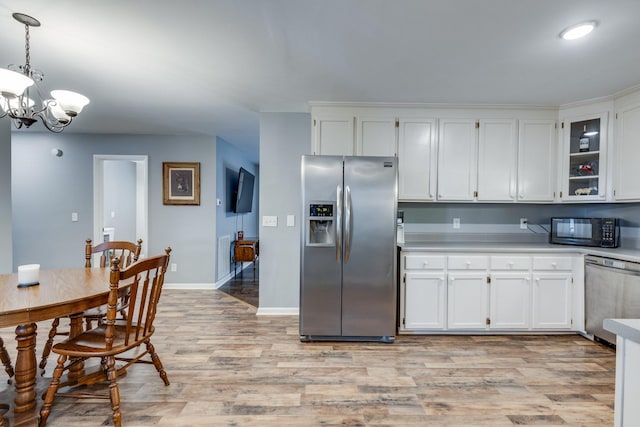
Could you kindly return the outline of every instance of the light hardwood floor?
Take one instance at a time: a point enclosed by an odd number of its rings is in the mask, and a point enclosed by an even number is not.
[[[120,382],[124,426],[407,426],[488,426],[535,425],[612,426],[613,417],[615,352],[576,335],[552,336],[399,336],[394,344],[362,343],[303,343],[299,342],[297,317],[255,316],[256,308],[220,291],[203,290],[191,291],[165,290],[160,304],[154,343],[168,373],[172,385],[165,387],[152,365],[134,366]],[[109,401],[59,399],[54,404],[48,425],[70,427],[111,425]],[[11,330],[3,330],[2,334],[13,358],[16,352]],[[39,325],[38,353],[48,328],[47,323]],[[0,401],[6,401],[11,392],[2,380]],[[39,381],[40,390],[49,383],[46,378]],[[7,419],[14,426],[13,414],[8,412]]]

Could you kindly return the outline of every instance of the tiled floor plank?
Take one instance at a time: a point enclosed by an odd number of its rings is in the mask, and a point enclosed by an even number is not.
[[[120,381],[124,426],[329,426],[484,426],[541,425],[610,426],[613,422],[615,352],[576,335],[541,336],[398,336],[394,344],[334,342],[300,343],[296,317],[256,316],[256,308],[220,291],[166,289],[159,307],[154,344],[168,373],[172,385],[165,387],[153,367],[145,365],[132,368]],[[109,401],[77,401],[67,398],[56,399],[48,425],[70,427],[111,425]],[[12,330],[4,329],[1,333],[14,360],[15,352]],[[11,399],[11,386],[1,381],[0,400]],[[39,326],[38,354],[48,324]],[[49,380],[39,379],[39,389],[43,389]],[[13,415],[10,411],[6,419],[13,425]]]

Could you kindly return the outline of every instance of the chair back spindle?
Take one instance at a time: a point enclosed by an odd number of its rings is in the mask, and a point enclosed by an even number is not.
[[[120,268],[122,269],[127,267],[138,260],[142,247],[142,239],[138,239],[136,244],[126,241],[111,241],[100,243],[92,247],[91,239],[86,239],[85,254],[85,267],[89,268],[92,267],[92,256],[95,254],[100,254],[100,267],[104,268],[109,266],[112,259],[116,258],[120,258]]]
[[[168,266],[171,248],[167,248],[164,255],[153,257],[136,262],[120,270],[120,261],[117,257],[111,261],[110,284],[110,291],[107,308],[106,323],[106,344],[108,349],[112,343],[115,332],[116,317],[118,313],[118,299],[122,291],[119,287],[131,283],[128,288],[128,299],[129,309],[125,318],[117,322],[125,322],[125,346],[133,343],[143,341],[151,336],[154,330],[153,325],[156,314],[156,309],[161,293],[164,280],[164,276]]]

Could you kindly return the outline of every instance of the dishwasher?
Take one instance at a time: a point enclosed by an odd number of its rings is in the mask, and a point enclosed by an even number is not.
[[[616,335],[603,329],[603,320],[609,318],[640,318],[640,263],[632,262],[597,256],[587,255],[585,259],[585,328],[587,333],[593,335],[594,340],[615,346]]]

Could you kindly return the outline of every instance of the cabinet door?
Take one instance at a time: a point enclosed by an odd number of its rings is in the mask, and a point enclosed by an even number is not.
[[[397,130],[395,117],[391,118],[361,117],[357,117],[356,142],[356,154],[364,156],[396,156],[397,152]]]
[[[530,327],[531,297],[531,281],[529,273],[492,273],[490,285],[490,329],[527,329]]]
[[[453,271],[449,271],[448,276],[448,288],[447,292],[448,308],[448,315],[447,326],[449,330],[462,329],[486,329],[487,321],[487,276],[485,272],[470,273]]]
[[[617,119],[615,146],[615,164],[613,173],[615,177],[614,196],[615,200],[640,200],[640,180],[638,177],[638,165],[640,157],[640,104],[636,104],[617,111],[616,115]]]
[[[407,330],[437,329],[441,330],[445,328],[445,284],[444,271],[438,272],[411,272],[405,274],[404,294],[403,299],[404,306],[403,315],[402,329]]]
[[[517,137],[517,128],[515,120],[480,120],[479,125],[478,156],[477,201],[512,201],[516,200]]]
[[[439,124],[437,196],[438,200],[449,201],[472,201],[474,197],[477,169],[477,142],[476,121],[469,119],[440,119]]]
[[[562,191],[560,195],[560,201],[583,201],[604,199],[606,194],[607,136],[607,120],[608,116],[606,112],[598,115],[568,118],[563,121],[563,131],[564,137],[562,175]]]
[[[313,119],[313,145],[312,150],[314,154],[323,155],[355,155],[354,144],[354,120],[353,116],[318,116]]]
[[[549,273],[533,272],[533,279],[532,327],[535,329],[571,329],[572,325],[572,277],[571,273]]]
[[[556,159],[556,151],[555,120],[520,120],[519,125],[518,152],[518,201],[545,202],[554,201],[555,195]]]
[[[435,119],[399,119],[399,150],[398,154],[399,192],[399,200],[434,200],[436,188],[436,166]]]

